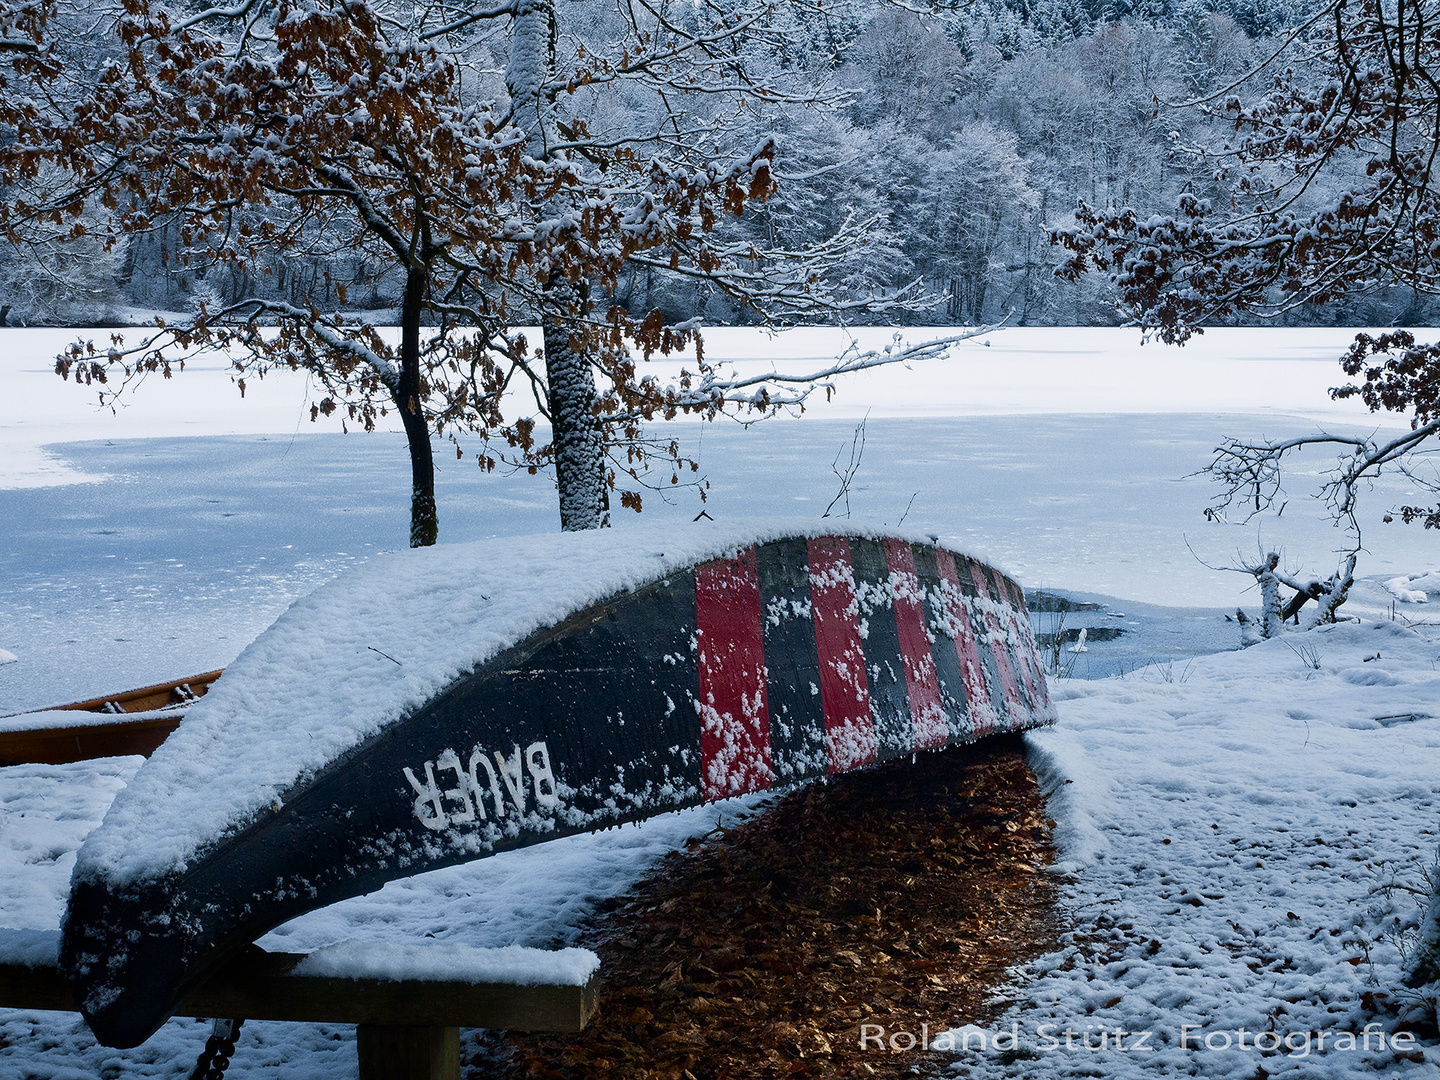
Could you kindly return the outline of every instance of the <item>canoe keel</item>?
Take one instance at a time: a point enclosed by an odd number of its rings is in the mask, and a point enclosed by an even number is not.
[[[125,1047],[144,1041],[224,960],[274,926],[309,910],[378,888],[388,881],[505,850],[978,738],[1048,724],[1054,718],[1019,586],[987,566],[942,548],[893,539],[824,536],[771,541],[678,572],[570,615],[498,654],[416,710],[336,760],[167,878],[119,883],[76,879],[65,926],[61,960],[86,1019],[103,1043]]]

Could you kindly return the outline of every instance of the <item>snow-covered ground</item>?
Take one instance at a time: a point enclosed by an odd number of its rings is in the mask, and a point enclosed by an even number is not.
[[[1213,1077],[1434,1077],[1440,1070],[1440,1048],[1424,1038],[1392,1040],[1413,1027],[1365,1009],[1366,995],[1395,994],[1403,979],[1394,933],[1417,926],[1419,898],[1389,885],[1419,886],[1440,845],[1440,648],[1435,637],[1384,619],[1341,625],[1121,678],[1052,681],[1061,721],[1055,729],[1029,736],[1031,756],[1055,817],[1063,868],[1076,875],[1063,891],[1077,929],[1069,946],[1026,967],[1013,990],[1019,1002],[994,1029],[1004,1031],[999,1055],[976,1034],[957,1060],[956,1074],[965,1078],[1190,1075]],[[1014,1028],[1019,1037],[1019,1060],[1002,1062]]]
[[[1364,411],[1328,401],[1346,331],[1215,332],[1178,354],[1119,331],[1007,331],[952,363],[852,380],[832,408],[749,432],[724,424],[681,431],[712,477],[711,516],[819,515],[837,490],[831,464],[869,406],[865,456],[849,499],[855,517],[931,530],[1012,570],[1026,586],[1103,593],[1105,618],[1132,632],[1081,657],[1076,672],[1125,676],[1054,683],[1061,724],[1031,743],[1051,799],[1079,936],[1073,948],[1032,965],[1014,989],[1022,1059],[971,1050],[935,1063],[971,1075],[1437,1076],[1440,1052],[1417,1043],[1422,1060],[1346,1047],[1337,1033],[1364,1031],[1360,997],[1395,985],[1399,958],[1383,932],[1417,913],[1406,893],[1378,891],[1393,879],[1414,883],[1440,843],[1439,646],[1389,613],[1419,621],[1440,596],[1431,536],[1377,520],[1405,491],[1399,486],[1372,492],[1356,604],[1364,623],[1195,659],[1237,641],[1221,610],[1254,601],[1241,576],[1204,568],[1186,546],[1218,565],[1255,550],[1256,530],[1204,523],[1207,482],[1193,475],[1223,435],[1293,435],[1318,423],[1373,427]],[[371,553],[403,544],[406,480],[403,446],[396,436],[316,434],[298,420],[304,384],[270,378],[239,402],[217,362],[145,388],[119,416],[97,413],[48,371],[68,333],[0,330],[0,650],[0,714],[224,665],[294,598]],[[565,840],[408,880],[282,926],[262,944],[300,952],[347,939],[555,947],[580,944],[580,924],[599,899],[622,892],[667,849],[754,805],[742,802]],[[58,926],[75,851],[140,761],[109,759],[74,765],[0,768],[0,925],[40,931]],[[0,1012],[0,1077],[178,1076],[189,1072],[207,1030],[195,1021],[173,1021],[137,1051],[97,1048],[75,1015]],[[553,489],[544,477],[492,476],[452,461],[440,476],[442,541],[554,530]],[[352,1032],[320,1025],[247,1024],[230,1075],[304,1078],[354,1075]],[[1293,474],[1291,507],[1261,535],[1297,568],[1329,571],[1339,539],[1306,497],[1314,475]],[[833,352],[838,340],[799,331],[774,343],[717,330],[708,355],[805,366]],[[1330,1033],[1325,1051],[1220,1049],[1239,1032]],[[650,498],[645,515],[688,529],[699,504],[682,493],[672,506]],[[1152,1033],[1144,1048],[1093,1050],[1100,1028]],[[965,1017],[915,1017],[932,1035]]]

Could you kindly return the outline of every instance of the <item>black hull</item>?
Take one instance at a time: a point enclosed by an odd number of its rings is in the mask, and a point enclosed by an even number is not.
[[[120,886],[77,880],[63,933],[62,963],[89,1024],[105,1044],[128,1047],[144,1040],[227,958],[270,929],[306,911],[379,888],[391,880],[523,846],[934,748],[1049,723],[1053,716],[1018,585],[985,566],[929,545],[841,536],[776,541],[688,569],[586,609],[514,645],[293,790],[269,812],[211,846],[183,875]]]

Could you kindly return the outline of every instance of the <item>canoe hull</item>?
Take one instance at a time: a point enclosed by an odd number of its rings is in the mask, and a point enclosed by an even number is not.
[[[1050,723],[1053,715],[1018,585],[988,567],[943,549],[897,540],[832,536],[789,539],[756,545],[610,598],[522,640],[329,766],[170,878],[119,886],[77,880],[65,929],[62,960],[90,1026],[104,1043],[125,1047],[143,1041],[212,970],[265,931],[308,910],[375,889],[390,880],[563,836],[979,738]]]

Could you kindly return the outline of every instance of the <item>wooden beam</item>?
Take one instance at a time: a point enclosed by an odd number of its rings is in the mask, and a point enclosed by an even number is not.
[[[254,946],[224,965],[217,974],[184,1001],[174,1015],[190,1017],[319,1022],[425,1028],[470,1027],[574,1033],[583,1029],[596,1008],[596,977],[582,986],[541,985],[537,986],[452,981],[356,979],[294,975],[292,970],[304,954],[268,953]],[[57,968],[0,963],[0,1008],[76,1011],[69,985]]]

